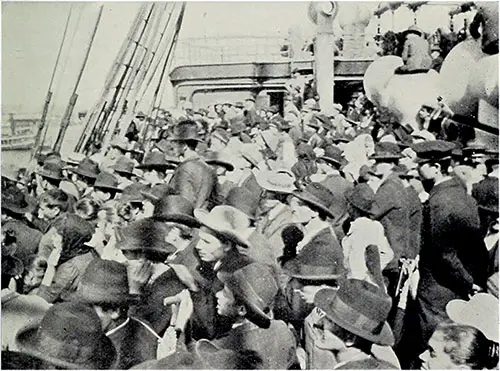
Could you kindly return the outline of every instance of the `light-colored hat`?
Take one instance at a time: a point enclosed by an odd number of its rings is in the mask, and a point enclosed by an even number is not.
[[[296,180],[294,175],[290,171],[286,170],[280,170],[274,171],[266,170],[256,171],[255,175],[257,182],[259,186],[266,190],[274,192],[285,193],[292,193],[296,188],[294,184]]]
[[[203,209],[194,209],[194,217],[205,227],[243,247],[249,247],[250,243],[242,236],[245,235],[250,225],[250,222],[248,216],[240,210],[234,207],[226,205],[215,206],[210,212]]]
[[[484,293],[478,293],[472,297],[468,302],[460,299],[452,300],[446,305],[446,312],[451,320],[458,324],[470,326],[475,328],[482,332],[486,338],[497,343],[499,342],[498,324],[499,322],[499,300],[490,294]]]
[[[426,130],[417,130],[413,132],[412,131],[411,135],[413,138],[417,138],[425,140],[436,140],[436,139],[435,135],[430,132]]]

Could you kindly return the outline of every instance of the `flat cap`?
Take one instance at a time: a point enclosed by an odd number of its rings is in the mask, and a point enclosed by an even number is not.
[[[414,160],[418,163],[422,163],[431,161],[442,160],[451,157],[453,149],[455,148],[455,144],[453,143],[441,140],[436,140],[432,141],[426,141],[414,144],[410,147],[416,152],[417,156],[418,157]]]

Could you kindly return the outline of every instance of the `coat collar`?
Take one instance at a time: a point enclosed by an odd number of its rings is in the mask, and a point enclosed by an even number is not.
[[[465,192],[465,187],[457,178],[453,177],[450,178],[445,180],[433,186],[429,193],[429,200],[436,194],[442,191],[443,190],[450,188],[454,188],[458,187],[464,190]]]

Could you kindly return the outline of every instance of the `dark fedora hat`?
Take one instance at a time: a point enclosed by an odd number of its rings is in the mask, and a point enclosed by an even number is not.
[[[72,172],[85,177],[96,179],[99,174],[99,168],[97,164],[93,161],[86,157],[78,164],[77,168],[71,169]]]
[[[294,191],[292,194],[296,197],[305,202],[311,207],[324,213],[333,218],[334,214],[330,208],[334,200],[334,196],[330,190],[326,187],[319,183],[310,183],[302,190],[298,191]]]
[[[376,213],[375,208],[375,195],[373,191],[368,184],[364,183],[359,183],[354,187],[346,191],[345,196],[348,202],[353,206],[358,209],[371,215],[373,215]]]
[[[132,302],[133,297],[129,292],[129,287],[127,270],[126,266],[115,261],[108,260],[104,260],[100,258],[96,258],[89,263],[81,278],[76,292],[72,298],[76,301],[82,302],[88,304],[116,304],[118,305]]]
[[[173,132],[173,136],[168,140],[177,141],[196,141],[200,142],[203,141],[199,138],[198,131],[198,127],[196,122],[189,120],[185,120],[180,122],[174,127]]]
[[[283,266],[284,273],[289,276],[299,279],[321,281],[336,280],[344,277],[346,272],[343,263],[343,258],[342,249],[338,241],[333,237],[329,239],[319,238],[314,238],[304,246],[297,256],[286,262]]]
[[[23,191],[16,187],[12,186],[2,190],[1,197],[1,207],[13,213],[22,215],[26,213],[34,210],[34,205],[28,201],[30,201],[27,195]]]
[[[234,166],[226,156],[224,156],[224,153],[216,151],[206,151],[203,155],[203,157],[206,163],[210,165],[214,165],[223,167],[229,171],[233,171],[234,170]]]
[[[339,168],[346,165],[347,164],[347,160],[343,157],[343,151],[338,147],[334,145],[329,145],[324,148],[324,155],[320,157],[323,160]]]
[[[269,328],[271,319],[266,313],[271,309],[279,288],[274,275],[268,266],[258,263],[252,263],[231,273],[225,272],[219,272],[218,277],[232,292],[234,296],[244,303],[247,310],[247,318],[260,327],[265,328]]]
[[[111,369],[115,363],[117,354],[112,342],[103,332],[101,322],[94,309],[81,303],[69,302],[55,304],[49,308],[40,322],[19,332],[16,337],[16,344],[22,352],[38,358],[58,367],[66,369]]]
[[[37,171],[36,173],[43,177],[55,180],[61,180],[64,178],[63,173],[63,166],[62,161],[45,161],[42,168]]]
[[[356,335],[373,343],[384,346],[392,346],[394,343],[394,336],[391,329],[386,321],[392,306],[392,301],[390,297],[377,286],[363,280],[349,279],[342,282],[338,290],[327,288],[322,289],[317,292],[314,299],[314,304],[324,312],[329,319],[339,326]]]
[[[133,171],[135,166],[134,162],[130,159],[125,156],[121,156],[116,162],[113,166],[112,168],[116,173],[121,174],[131,175],[135,175]]]
[[[153,219],[165,222],[174,222],[187,225],[193,227],[199,227],[199,222],[194,217],[193,213],[194,211],[194,206],[189,200],[179,195],[166,195],[158,200],[155,204],[153,215]]]
[[[123,189],[122,193],[118,201],[121,203],[130,202],[132,203],[137,202],[143,202],[145,198],[141,191],[145,191],[148,187],[146,184],[138,183],[132,183]]]
[[[151,251],[165,253],[172,253],[176,251],[175,247],[165,241],[165,237],[168,231],[168,229],[166,225],[151,218],[145,218],[133,222],[121,228],[116,228],[116,247],[121,250],[135,251],[133,250]]]
[[[99,189],[101,189],[105,191],[118,192],[122,192],[122,189],[118,188],[118,180],[113,174],[105,172],[102,172],[97,176],[96,180],[94,184],[94,188]]]
[[[258,189],[253,194],[248,188],[238,187],[233,187],[228,193],[226,197],[225,204],[234,207],[238,209],[247,215],[250,220],[255,220],[256,218],[258,206],[259,205],[260,193]]]
[[[388,142],[381,142],[376,144],[375,148],[375,152],[372,156],[368,157],[377,161],[394,161],[398,160],[402,157],[401,153],[401,149],[396,143]]]
[[[155,170],[155,169],[160,170],[173,169],[177,166],[175,163],[167,161],[164,153],[155,151],[154,152],[150,152],[145,155],[142,165],[137,166],[138,169]]]

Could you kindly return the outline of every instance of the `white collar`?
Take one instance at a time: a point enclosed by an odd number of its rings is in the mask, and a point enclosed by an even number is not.
[[[446,176],[440,180],[435,182],[434,186],[435,186],[448,180],[449,180],[453,179],[449,176]]]

